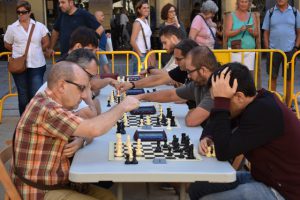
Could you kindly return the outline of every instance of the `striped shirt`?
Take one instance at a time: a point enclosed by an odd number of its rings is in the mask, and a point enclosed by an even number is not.
[[[34,182],[48,185],[61,184],[65,184],[69,182],[68,177],[69,173],[70,163],[67,157],[63,155],[63,150],[68,141],[82,120],[71,112],[65,109],[59,104],[54,101],[44,93],[39,93],[30,101],[17,126],[15,140],[15,165],[20,173],[26,178]],[[24,200],[32,200],[43,199],[46,191],[43,191],[24,184],[21,180],[12,173],[12,177],[17,188]]]

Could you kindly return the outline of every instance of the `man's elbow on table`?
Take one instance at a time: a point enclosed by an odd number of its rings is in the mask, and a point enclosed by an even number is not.
[[[200,125],[208,118],[210,113],[206,110],[200,107],[197,107],[197,108],[190,110],[187,114],[185,118],[185,120],[186,126],[191,127],[195,127]]]

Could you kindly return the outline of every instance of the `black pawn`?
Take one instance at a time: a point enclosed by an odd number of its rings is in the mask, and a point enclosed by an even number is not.
[[[147,93],[150,93],[149,89],[148,91],[147,89]]]
[[[171,108],[167,108],[167,113],[166,117],[169,118],[171,118],[172,117],[172,113]]]
[[[129,159],[129,154],[126,154],[126,157],[125,164],[131,164],[130,160]]]
[[[178,150],[180,151],[180,153],[178,157],[182,159],[183,157],[184,159],[183,149]]]
[[[154,92],[158,91],[154,88],[153,91]]]
[[[162,125],[160,123],[159,116],[157,116],[156,121],[156,125],[158,126]]]
[[[117,98],[117,103],[119,104],[121,101],[121,97],[119,95]]]
[[[172,115],[171,120],[170,124],[171,122],[171,127],[175,127],[176,125],[175,120],[175,116],[173,116]]]
[[[167,120],[164,114],[162,114],[162,118],[161,123],[164,125],[162,126],[167,126]]]
[[[160,141],[157,141],[157,145],[155,151],[154,152],[158,153],[162,152],[160,144]]]
[[[169,157],[173,156],[173,153],[171,152],[172,148],[170,147],[168,147],[168,151],[167,156]]]
[[[193,144],[191,144],[188,149],[188,159],[195,159],[194,152],[194,148]]]
[[[187,133],[182,133],[181,136],[181,144],[185,144],[186,134]]]
[[[138,164],[138,162],[136,158],[136,150],[134,147],[132,153],[133,151],[133,160],[132,158],[131,164]]]
[[[120,132],[119,133],[123,134],[121,135],[126,134],[125,126],[123,121],[121,121],[120,124]]]
[[[107,103],[107,107],[111,107],[110,100],[108,100]]]
[[[163,148],[167,149],[168,147],[167,140],[164,140],[164,143]]]
[[[121,133],[120,127],[120,123],[121,122],[117,121],[117,129],[116,133]]]

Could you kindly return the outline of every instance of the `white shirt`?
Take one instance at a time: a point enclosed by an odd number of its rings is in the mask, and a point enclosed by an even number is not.
[[[129,20],[126,14],[122,13],[120,16],[120,25],[126,25],[129,21]]]
[[[149,25],[147,20],[146,19],[146,23],[142,20],[139,18],[137,18],[136,21],[137,21],[142,25],[145,35],[147,45],[148,49],[146,49],[145,42],[143,36],[142,30],[140,30],[136,39],[136,43],[138,47],[142,54],[147,52],[147,50],[151,50],[151,38],[152,32]]]
[[[168,72],[177,67],[178,66],[175,62],[175,58],[173,54],[172,56],[168,62],[168,63],[162,68]]]
[[[37,68],[46,65],[46,63],[42,48],[42,44],[41,42],[43,37],[46,36],[49,31],[48,30],[45,25],[39,22],[35,22],[35,21],[31,19],[30,21],[29,28],[27,32],[25,30],[20,23],[19,20],[8,26],[7,30],[4,36],[4,41],[9,44],[12,44],[12,57],[15,58],[20,57],[25,54],[25,51],[27,42],[32,26],[32,24],[35,24],[35,29],[34,29],[29,48],[27,57],[27,61],[26,66],[29,68]]]
[[[84,108],[88,107],[88,106],[82,99],[81,101],[77,108],[72,111],[76,112]],[[47,87],[47,80],[39,89],[36,93],[37,94],[45,91]]]

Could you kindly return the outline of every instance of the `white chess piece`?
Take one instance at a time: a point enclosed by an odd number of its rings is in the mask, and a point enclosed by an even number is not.
[[[140,127],[144,126],[144,120],[142,119],[140,119]]]
[[[142,156],[143,154],[141,148],[137,148],[139,149],[136,149],[136,156]]]
[[[170,130],[172,130],[171,123],[171,119],[169,118],[167,118],[167,128],[165,129]]]
[[[115,156],[118,157],[122,157],[123,155],[122,150],[122,146],[117,146],[116,148],[116,152]]]
[[[147,115],[146,118],[146,125],[150,126],[151,124],[151,120],[150,115]]]
[[[137,142],[137,148],[141,148],[142,146],[141,139],[138,139]]]
[[[118,82],[120,82],[120,76],[118,76],[117,79]]]
[[[212,157],[211,151],[211,147],[209,145],[207,148],[208,153],[207,151],[206,156],[208,157]]]
[[[123,121],[125,126],[128,126],[128,121],[127,114],[125,112],[123,115]]]
[[[128,134],[126,138],[126,144],[127,146],[131,146],[131,144],[130,135]]]

